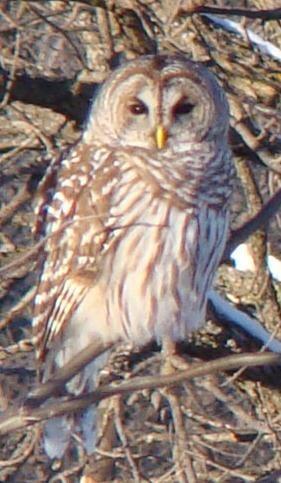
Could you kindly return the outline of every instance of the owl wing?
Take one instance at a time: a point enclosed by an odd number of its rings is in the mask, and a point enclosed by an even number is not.
[[[70,154],[68,158],[56,160],[48,170],[40,188],[40,198],[37,209],[36,233],[43,239],[42,257],[39,284],[35,298],[33,324],[37,349],[37,356],[44,360],[48,348],[60,334],[90,287],[94,284],[98,269],[98,260],[111,231],[107,228],[108,212],[108,202],[110,195],[110,190],[106,190],[105,196],[99,186],[106,186],[115,174],[111,154],[107,151],[80,143]]]

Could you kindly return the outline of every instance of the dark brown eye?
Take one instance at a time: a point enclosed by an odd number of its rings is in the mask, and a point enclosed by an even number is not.
[[[185,100],[182,100],[176,104],[173,111],[175,116],[185,115],[190,113],[193,109],[195,106]]]
[[[136,115],[140,115],[145,114],[148,112],[148,108],[147,107],[143,102],[139,101],[135,101],[129,105],[129,109],[132,114]]]

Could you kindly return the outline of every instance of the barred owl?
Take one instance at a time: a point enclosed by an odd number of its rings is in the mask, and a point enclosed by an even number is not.
[[[129,341],[135,346],[140,346],[154,339],[160,342],[165,338],[175,341],[181,340],[204,323],[207,296],[224,248],[228,227],[229,200],[232,188],[233,168],[227,139],[229,115],[227,102],[223,91],[214,77],[206,68],[179,55],[154,55],[141,57],[117,69],[102,86],[94,102],[83,137],[67,156],[52,163],[41,185],[41,199],[38,206],[37,231],[46,238],[43,250],[40,277],[35,300],[34,329],[37,340],[37,355],[42,364],[42,380],[50,378],[55,371],[91,342],[98,339],[107,342]],[[57,419],[47,426],[46,449],[50,456],[61,456],[67,444],[68,425]],[[78,393],[92,386],[94,369],[87,366],[78,382],[68,386],[72,392]]]

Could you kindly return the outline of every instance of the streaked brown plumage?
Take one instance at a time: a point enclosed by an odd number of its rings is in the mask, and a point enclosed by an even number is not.
[[[58,160],[51,165],[42,184],[38,210],[37,231],[47,238],[44,248],[44,258],[35,303],[34,328],[38,341],[38,356],[44,363],[43,379],[47,379],[55,370],[93,340],[100,338],[105,341],[127,340],[138,346],[156,338],[160,342],[165,338],[182,339],[191,331],[200,327],[204,321],[207,296],[224,247],[228,226],[228,208],[232,182],[233,167],[227,142],[228,122],[228,106],[223,92],[214,78],[205,68],[182,57],[168,55],[143,57],[118,69],[103,86],[94,104],[83,137],[66,159]],[[75,379],[70,389],[74,392],[80,392],[92,377],[90,371],[84,370],[84,382],[75,388]],[[49,448],[48,453],[61,455],[65,446],[58,443],[55,450]]]

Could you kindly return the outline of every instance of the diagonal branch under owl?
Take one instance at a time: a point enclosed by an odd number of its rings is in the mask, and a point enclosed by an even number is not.
[[[252,337],[261,343],[263,348],[268,349],[273,352],[281,354],[281,342],[273,337],[269,332],[267,332],[259,321],[232,306],[229,302],[227,302],[213,290],[209,294],[209,311],[214,320],[219,320],[221,324],[232,325],[238,326]],[[80,352],[69,362],[57,371],[52,379],[35,387],[28,395],[25,405],[33,407],[43,403],[48,399],[62,393],[62,389],[67,382],[71,379],[90,362],[96,358],[101,353],[110,349],[110,345],[104,346],[103,344],[91,343],[87,348]],[[226,370],[228,366],[218,367],[222,370]],[[227,356],[225,359],[227,365]],[[256,356],[253,353],[253,358]]]
[[[258,352],[254,353],[245,353],[226,356],[213,360],[208,363],[202,362],[192,364],[188,370],[178,372],[178,373],[164,376],[155,375],[157,376],[135,377],[129,381],[123,382],[117,385],[112,384],[101,386],[92,393],[74,397],[70,395],[62,400],[50,400],[46,405],[36,406],[37,402],[42,403],[55,394],[52,389],[48,394],[45,387],[51,388],[47,382],[31,393],[22,407],[14,409],[2,415],[0,419],[0,435],[2,436],[16,430],[36,424],[41,421],[54,416],[60,416],[64,414],[69,414],[86,408],[93,403],[96,403],[101,400],[116,395],[125,395],[137,391],[166,387],[172,387],[190,379],[216,373],[223,370],[224,371],[236,369],[243,367],[280,366],[280,353],[276,354],[268,352]],[[75,375],[75,370],[74,372],[70,362],[64,368],[59,370],[57,374],[57,383],[54,391],[59,390],[59,382],[61,386],[69,379]],[[96,353],[96,349],[92,343],[92,358]],[[70,368],[67,379],[64,375]],[[83,358],[82,352],[77,356]],[[59,377],[62,373],[63,377]]]

